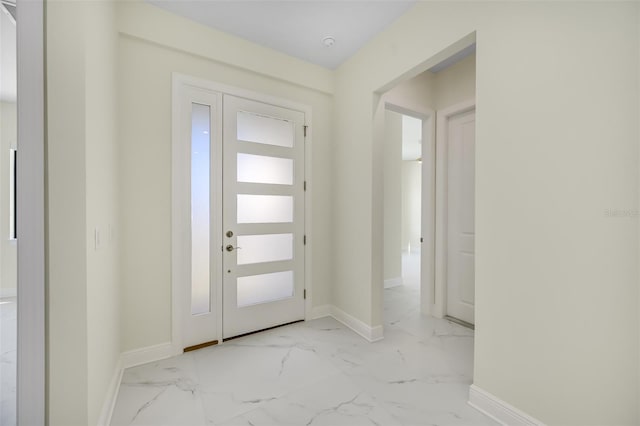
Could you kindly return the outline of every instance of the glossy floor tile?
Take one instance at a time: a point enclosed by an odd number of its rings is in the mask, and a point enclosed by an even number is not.
[[[334,319],[326,318],[291,325],[244,337],[169,359],[125,370],[111,425],[407,425],[488,425],[496,423],[467,405],[468,389],[472,381],[473,351],[473,331],[449,322],[419,315],[417,255],[404,257],[405,285],[385,290],[385,339],[371,344]]]

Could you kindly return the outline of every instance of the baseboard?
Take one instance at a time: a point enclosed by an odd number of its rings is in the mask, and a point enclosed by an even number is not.
[[[371,327],[354,317],[350,315],[333,305],[327,304],[315,307],[314,307],[308,320],[312,320],[327,317],[332,317],[369,341],[374,342],[383,339],[383,327],[381,326]]]
[[[532,417],[502,400],[475,385],[470,385],[468,404],[503,425],[508,426],[544,426],[544,423]]]
[[[111,420],[115,406],[124,370],[122,367],[122,358],[120,358],[115,366],[113,374],[101,412],[98,422],[98,426],[108,426],[111,424]]]
[[[332,306],[327,304],[325,305],[318,306],[312,308],[310,317],[308,318],[311,320],[317,319],[329,316],[331,316]]]
[[[331,316],[348,327],[355,332],[363,337],[370,342],[374,342],[383,339],[383,330],[382,326],[371,327],[360,320],[354,317],[335,306],[331,306]]]
[[[6,298],[17,297],[17,288],[0,288],[0,298]]]
[[[124,369],[156,361],[168,358],[175,355],[173,345],[169,342],[161,344],[125,352],[121,354],[121,367]]]
[[[125,352],[121,354],[115,368],[103,405],[98,422],[98,426],[108,426],[110,425],[120,386],[123,375],[125,369],[136,366],[168,358],[174,355],[172,343],[165,343],[161,344]]]
[[[395,277],[397,278],[385,279],[384,282],[384,287],[385,289],[400,286],[403,284],[403,278],[401,277]]]

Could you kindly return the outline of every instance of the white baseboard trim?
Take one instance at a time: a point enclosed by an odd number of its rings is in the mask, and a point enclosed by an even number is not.
[[[468,404],[501,424],[507,426],[544,426],[544,423],[532,417],[502,400],[475,385],[470,385]]]
[[[172,343],[165,343],[125,352],[121,354],[115,368],[103,405],[98,422],[98,426],[109,426],[110,424],[120,387],[123,375],[125,369],[136,366],[165,359],[174,355],[174,349]]]
[[[0,298],[6,298],[17,297],[17,288],[0,288]]]
[[[391,288],[403,285],[403,278],[401,277],[395,277],[397,278],[385,279],[384,282],[384,289]]]
[[[331,316],[348,327],[355,332],[363,337],[370,342],[374,342],[383,339],[383,330],[382,326],[371,327],[365,323],[347,313],[335,306],[331,306]]]
[[[312,308],[310,318],[308,318],[312,320],[321,318],[329,316],[331,316],[332,309],[332,305],[330,305],[326,304],[326,305],[317,306]]]
[[[379,326],[371,327],[363,322],[333,305],[327,304],[319,306],[313,308],[309,319],[312,320],[330,316],[332,317],[363,337],[370,342],[378,341],[383,339],[383,326]]]
[[[122,358],[120,357],[116,365],[105,399],[98,422],[98,426],[108,426],[111,424],[111,420],[115,406],[124,370],[122,367]]]
[[[121,367],[124,369],[160,360],[168,358],[175,355],[173,345],[169,342],[161,344],[125,352],[121,354]]]

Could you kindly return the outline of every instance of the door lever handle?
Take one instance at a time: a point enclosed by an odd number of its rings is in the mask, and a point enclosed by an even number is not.
[[[230,244],[226,246],[226,250],[229,252],[231,252],[237,249],[243,249],[240,247],[234,247]]]

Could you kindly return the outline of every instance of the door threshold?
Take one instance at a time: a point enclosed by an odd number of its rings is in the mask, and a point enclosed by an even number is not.
[[[196,345],[190,346],[183,349],[184,353],[188,352],[193,351],[218,344],[218,340],[214,340],[212,341],[203,343]]]
[[[475,330],[475,325],[459,319],[446,315],[443,318],[449,321],[472,330]]]
[[[277,328],[305,321],[302,319],[298,320],[287,323],[274,326],[263,329],[258,330],[227,338],[223,338],[223,342],[226,342],[230,340],[236,339],[247,336],[259,333]]]

